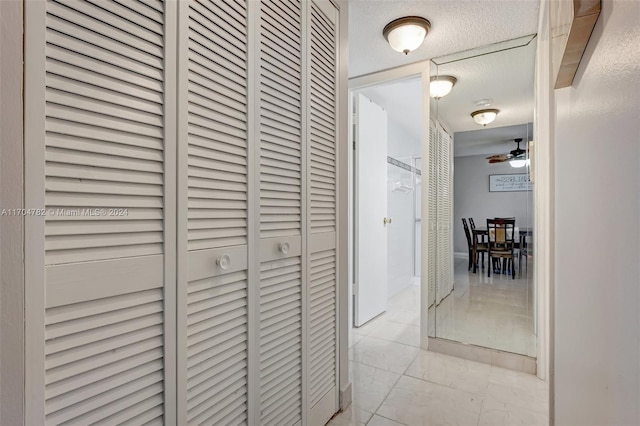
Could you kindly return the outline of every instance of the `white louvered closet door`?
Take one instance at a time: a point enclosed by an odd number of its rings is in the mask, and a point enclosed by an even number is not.
[[[329,0],[109,0],[50,0],[26,2],[26,170],[25,199],[32,207],[45,206],[52,214],[27,218],[27,293],[27,366],[27,424],[83,424],[275,425],[325,424],[338,409],[337,183],[338,11]]]
[[[453,253],[453,204],[454,200],[453,189],[453,140],[451,135],[445,131],[444,138],[446,169],[447,200],[446,223],[446,229],[447,231],[445,236],[447,243],[447,256],[446,260],[447,276],[447,294],[451,293],[454,288]]]
[[[438,214],[438,144],[437,131],[434,124],[430,122],[429,135],[428,183],[428,220],[428,250],[427,255],[428,263],[428,280],[429,306],[432,306],[436,300],[436,288],[438,280],[438,259],[437,228],[438,224],[437,220]]]
[[[451,274],[450,265],[452,257],[449,225],[450,217],[451,196],[450,189],[450,179],[449,136],[439,123],[437,126],[438,150],[438,235],[437,239],[438,243],[438,273],[437,296],[436,303],[440,303],[451,291]]]
[[[178,83],[179,105],[178,171],[178,320],[177,324],[178,344],[177,376],[178,386],[178,425],[236,425],[250,423],[248,411],[248,217],[248,119],[247,6],[245,1],[191,0],[179,2]]]
[[[436,299],[436,303],[440,303],[453,289],[453,278],[451,268],[453,257],[451,239],[451,209],[452,205],[451,184],[451,143],[449,135],[438,122],[436,129],[437,135],[438,166],[437,201],[437,253],[438,265]]]
[[[124,2],[51,0],[26,2],[26,99],[27,199],[46,209],[46,217],[29,218],[29,233],[44,232],[27,240],[27,282],[31,296],[27,301],[27,424],[92,424],[104,421],[125,424],[163,424],[166,401],[173,397],[164,390],[174,385],[162,369],[173,362],[173,346],[163,338],[166,318],[171,318],[173,283],[164,277],[166,248],[176,245],[171,234],[163,232],[174,201],[163,189],[172,178],[173,144],[165,108],[168,96],[165,90],[165,8],[162,2],[153,0]]]
[[[436,299],[436,304],[439,304],[446,295],[446,269],[445,265],[446,257],[446,242],[445,235],[446,231],[445,226],[447,206],[446,205],[446,170],[445,153],[443,147],[443,132],[439,122],[436,127],[437,149],[437,209],[437,259],[438,263],[437,270]]]
[[[254,343],[259,345],[259,418],[255,423],[277,426],[299,424],[303,415],[303,283],[306,279],[306,272],[303,267],[303,230],[306,224],[302,217],[306,207],[304,202],[303,85],[303,13],[302,2],[298,0],[264,0],[259,3],[258,20],[258,90],[257,99],[259,103],[258,124],[259,175],[258,179],[260,215],[259,232],[260,255],[259,290],[259,319],[258,340]]]
[[[309,410],[308,425],[324,425],[338,409],[337,318],[337,220],[337,98],[338,12],[329,1],[313,1],[309,3],[308,24],[309,28],[307,78],[309,90],[307,148],[307,227],[308,231],[307,244],[308,277],[307,284],[307,380],[307,394]]]

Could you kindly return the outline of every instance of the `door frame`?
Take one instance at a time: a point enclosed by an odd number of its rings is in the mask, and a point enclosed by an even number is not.
[[[353,96],[363,89],[374,86],[413,77],[420,77],[421,81],[422,100],[421,139],[421,158],[428,158],[428,145],[423,141],[428,140],[429,128],[429,115],[430,101],[429,92],[430,70],[431,60],[426,60],[403,66],[385,70],[349,79],[349,151],[348,155],[349,203],[348,233],[349,243],[348,253],[349,257],[348,301],[349,311],[347,326],[350,334],[353,322],[353,287],[355,283],[355,270],[354,266],[356,245],[354,216],[355,208],[355,162],[353,120]],[[420,342],[422,349],[427,349],[428,343],[428,311],[421,309],[420,314]],[[428,267],[427,263],[422,259],[421,272],[421,307],[428,299],[428,285],[425,273]],[[425,246],[428,242],[427,228],[421,227],[421,251],[426,253]],[[428,198],[428,185],[423,176],[422,195],[423,199]],[[423,221],[428,216],[428,212],[423,207],[422,212]],[[348,352],[348,347],[340,349]]]

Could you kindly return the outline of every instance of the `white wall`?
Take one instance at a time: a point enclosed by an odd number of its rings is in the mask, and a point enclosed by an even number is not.
[[[533,223],[532,203],[533,199],[533,191],[521,192],[489,192],[489,174],[512,174],[527,173],[526,168],[512,168],[508,162],[489,164],[484,155],[474,156],[454,157],[454,253],[467,253],[467,243],[461,219],[472,217],[478,227],[486,226],[486,219],[496,217],[515,217],[517,227],[531,227]]]
[[[555,196],[555,320],[554,361],[555,425],[640,425],[640,102],[640,1],[602,1],[602,10],[572,87],[556,91],[555,160],[556,191]]]
[[[391,191],[392,181],[411,181],[410,172],[388,163],[388,217],[392,218],[392,223],[388,224],[388,248],[387,252],[388,266],[388,280],[387,293],[389,298],[412,284],[414,275],[414,237],[415,231],[414,192]],[[421,147],[419,138],[411,135],[420,132],[410,132],[390,118],[388,124],[388,155],[411,165],[411,157],[419,156]]]

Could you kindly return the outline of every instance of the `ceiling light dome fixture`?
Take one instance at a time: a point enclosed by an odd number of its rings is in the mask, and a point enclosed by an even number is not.
[[[387,24],[383,30],[383,35],[393,49],[406,55],[410,52],[421,46],[431,26],[430,22],[424,18],[416,16],[410,16],[397,19]]]
[[[510,163],[511,167],[515,168],[519,168],[530,165],[529,164],[529,159],[526,159],[521,158],[517,159],[514,159],[510,161]]]
[[[456,77],[450,76],[435,76],[430,78],[430,96],[436,99],[440,99],[450,93],[457,81]]]
[[[473,118],[475,122],[483,126],[489,124],[494,121],[496,117],[500,110],[494,109],[481,109],[483,110],[478,110],[471,113],[471,117]]]

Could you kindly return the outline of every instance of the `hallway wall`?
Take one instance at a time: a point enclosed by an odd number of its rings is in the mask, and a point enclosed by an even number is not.
[[[640,3],[636,1],[603,1],[601,13],[572,86],[556,91],[555,160],[556,187],[555,200],[555,368],[555,425],[623,425],[640,424],[640,178],[640,74],[639,69],[640,47]]]

